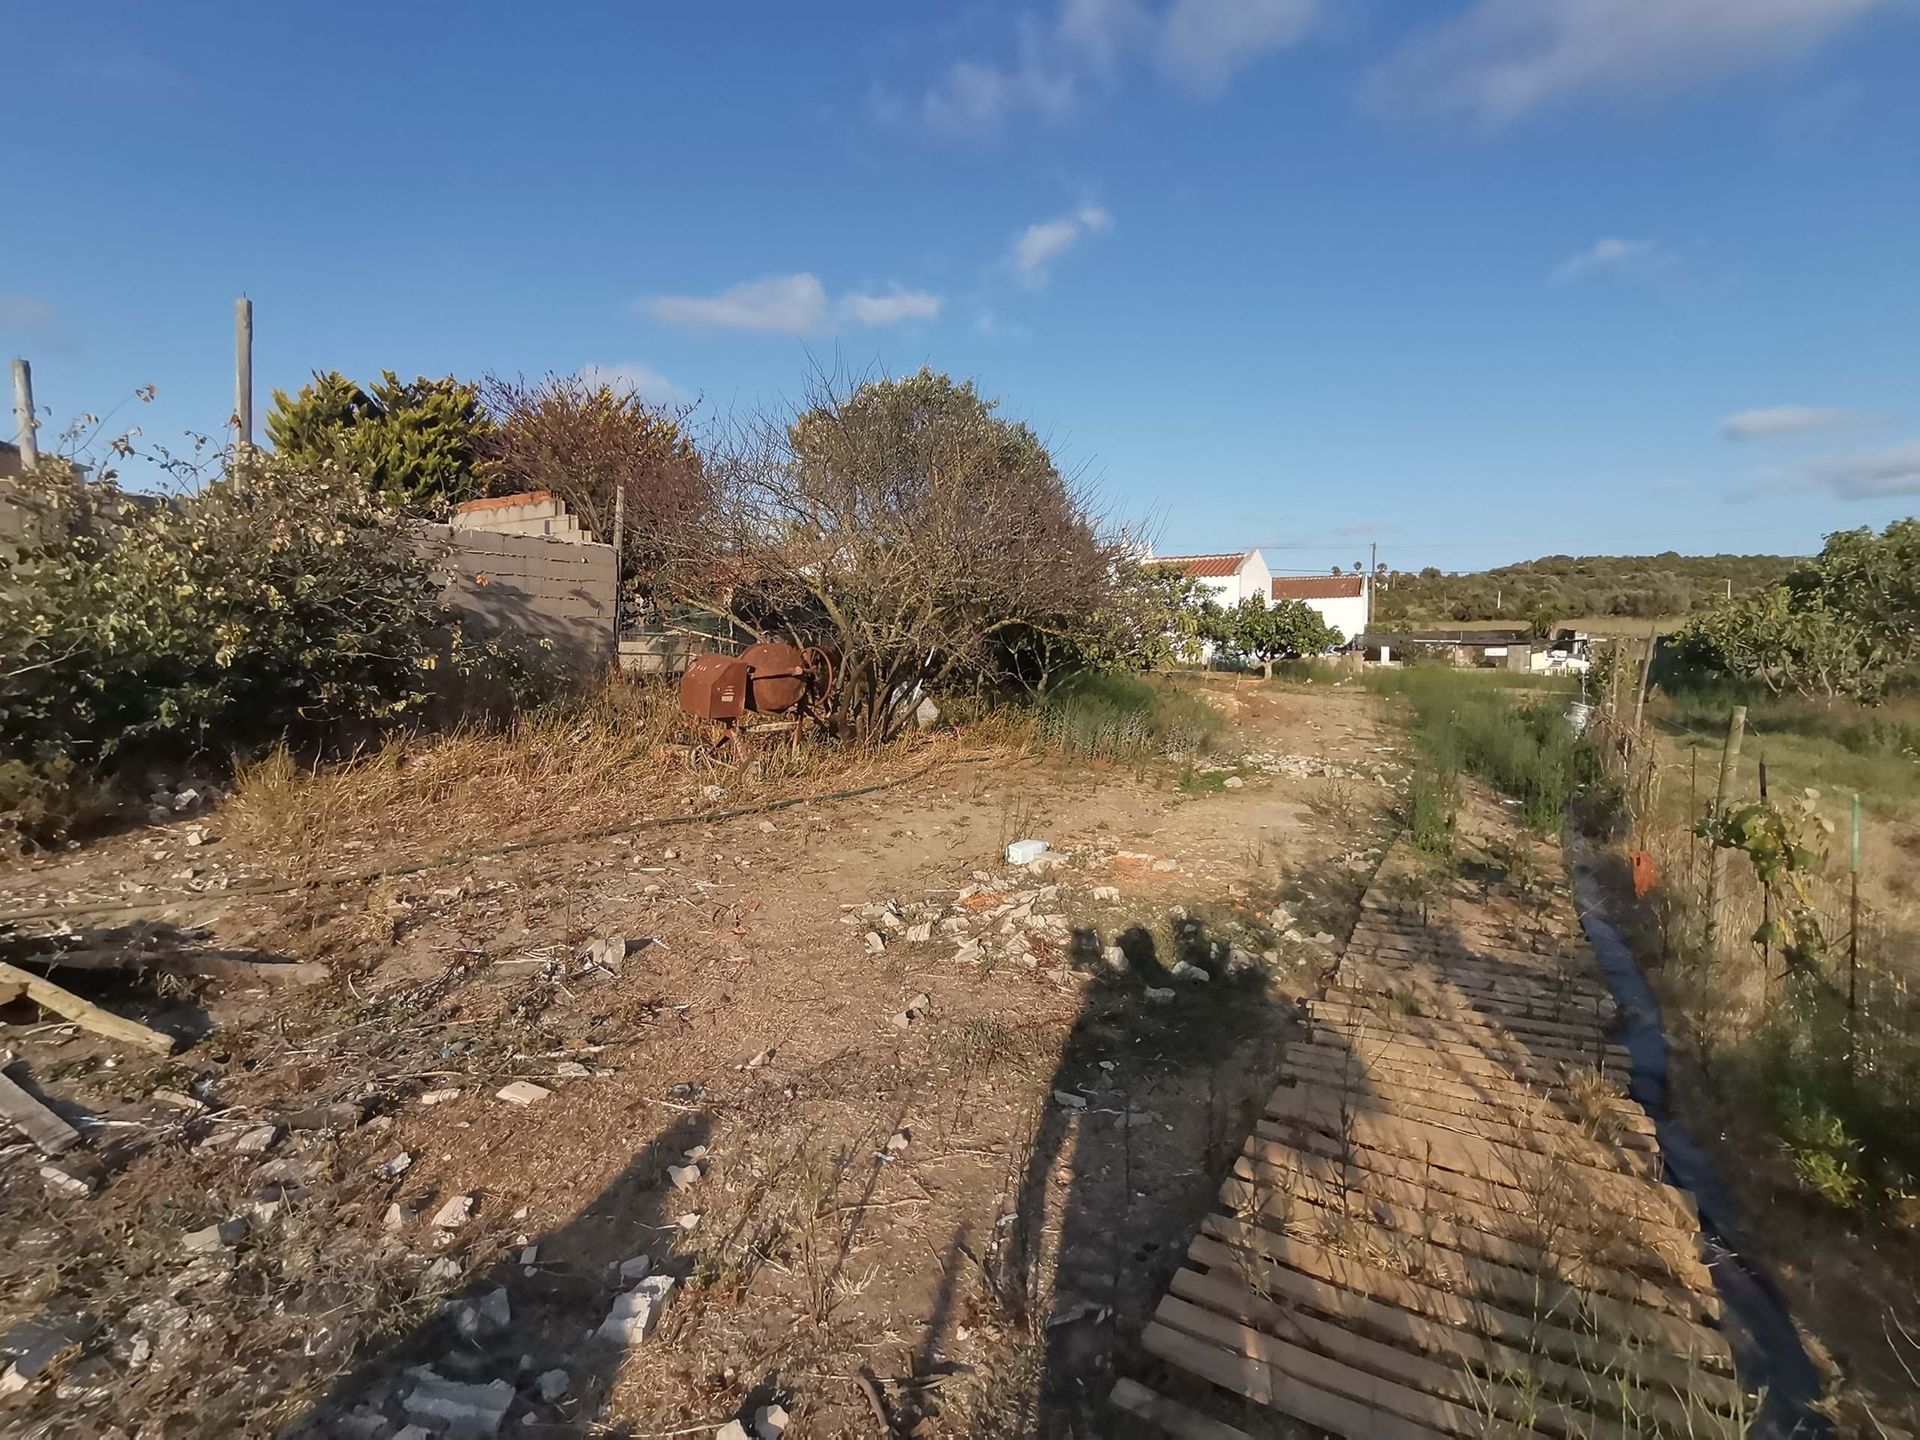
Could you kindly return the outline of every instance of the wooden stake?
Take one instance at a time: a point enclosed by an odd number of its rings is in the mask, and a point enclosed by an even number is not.
[[[53,1156],[63,1153],[80,1142],[80,1135],[62,1119],[6,1076],[0,1073],[0,1116],[26,1134],[45,1155]]]
[[[1862,854],[1861,800],[1857,791],[1852,798],[1851,814],[1849,954],[1847,1003],[1848,1017],[1849,1071],[1853,1066],[1853,1040],[1857,1009],[1857,967],[1860,914],[1860,878]]]
[[[17,984],[27,997],[45,1009],[96,1033],[164,1055],[172,1053],[176,1042],[174,1037],[108,1011],[41,977],[0,961],[0,991]]]
[[[1657,622],[1650,627],[1646,643],[1636,697],[1634,724],[1636,735],[1641,731],[1647,694],[1650,684],[1651,669],[1656,649],[1658,632]]]
[[[1746,720],[1747,710],[1745,706],[1735,706],[1730,716],[1711,817],[1717,820],[1725,814],[1731,797]],[[1716,941],[1719,919],[1718,910],[1723,864],[1721,846],[1713,844],[1709,846],[1709,860],[1706,926],[1706,941],[1710,952]]]
[[[243,476],[249,464],[253,438],[252,382],[253,317],[251,300],[243,296],[235,301],[236,384],[234,420],[235,428],[235,476]]]
[[[37,422],[33,400],[30,364],[25,358],[15,358],[12,363],[14,409],[23,469],[31,470],[38,464],[39,456],[37,445]]]

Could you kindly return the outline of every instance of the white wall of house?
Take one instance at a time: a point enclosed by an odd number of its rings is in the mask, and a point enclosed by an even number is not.
[[[1309,599],[1302,602],[1317,612],[1325,623],[1339,631],[1344,641],[1351,641],[1367,629],[1367,598],[1364,592],[1361,596],[1324,599]]]

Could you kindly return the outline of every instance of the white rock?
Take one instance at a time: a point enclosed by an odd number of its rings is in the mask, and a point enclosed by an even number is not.
[[[777,826],[770,820],[762,820],[758,826],[760,833],[767,834],[774,834]]]
[[[1160,1003],[1171,1002],[1175,997],[1175,991],[1170,988],[1146,987],[1144,991],[1144,998],[1151,1002]]]
[[[1162,857],[1153,861],[1151,867],[1154,872],[1169,873],[1179,870],[1179,861],[1170,857]]]
[[[422,1273],[422,1284],[431,1291],[449,1288],[459,1283],[463,1277],[463,1272],[458,1262],[448,1257],[441,1257],[431,1262]]]
[[[525,1081],[514,1081],[497,1091],[496,1098],[516,1106],[527,1107],[548,1098],[552,1092],[544,1087]]]
[[[668,1175],[674,1188],[683,1191],[689,1189],[702,1178],[702,1169],[697,1163],[683,1166],[668,1166]]]
[[[754,1440],[781,1440],[790,1422],[788,1412],[777,1403],[759,1408],[754,1421]]]
[[[206,1254],[235,1245],[248,1234],[249,1224],[244,1218],[235,1218],[185,1234],[182,1238],[183,1247],[191,1253]]]
[[[1207,982],[1210,978],[1209,972],[1182,959],[1172,966],[1170,972],[1174,977],[1200,983]]]
[[[1030,865],[1048,852],[1050,847],[1047,841],[1036,839],[1023,839],[1010,843],[1005,851],[1007,863],[1018,865]]]
[[[1128,958],[1123,948],[1118,945],[1106,945],[1100,952],[1103,963],[1113,970],[1125,970],[1128,965]]]
[[[676,1217],[676,1224],[682,1231],[690,1233],[697,1229],[701,1220],[701,1215],[697,1212],[687,1212]]]
[[[933,928],[932,921],[918,923],[908,927],[905,933],[905,937],[909,944],[922,944],[928,942],[931,938]]]
[[[563,1079],[575,1079],[590,1078],[593,1072],[585,1065],[579,1062],[570,1060],[561,1062],[555,1066],[555,1077]]]
[[[1095,902],[1117,902],[1120,898],[1120,892],[1117,886],[1099,886],[1092,888],[1091,897]]]
[[[882,954],[886,947],[885,937],[878,930],[869,930],[864,937],[864,947],[867,954],[876,956]]]
[[[527,1244],[520,1249],[518,1263],[524,1267],[533,1266],[538,1263],[539,1247],[533,1244]]]
[[[884,1146],[887,1152],[896,1154],[902,1152],[910,1146],[910,1138],[905,1131],[896,1131],[888,1140]]]
[[[653,1328],[675,1283],[673,1276],[651,1275],[642,1280],[635,1288],[618,1296],[608,1315],[594,1334],[603,1343],[626,1346],[643,1341]]]
[[[1223,781],[1223,788],[1228,789],[1238,789],[1243,787],[1245,782],[1240,776],[1230,776]]]
[[[409,1424],[393,1434],[392,1440],[433,1440],[433,1433],[421,1425]]]
[[[407,1414],[439,1423],[454,1433],[469,1436],[487,1436],[496,1434],[507,1410],[512,1406],[516,1391],[506,1380],[495,1380],[485,1385],[465,1384],[446,1380],[429,1371],[413,1391],[403,1399],[402,1406]]]
[[[453,1229],[465,1224],[472,1217],[473,1199],[471,1195],[457,1195],[446,1201],[433,1216],[431,1223],[435,1229]]]
[[[398,1203],[390,1203],[384,1214],[382,1223],[385,1230],[393,1232],[404,1228],[408,1218],[407,1213]]]
[[[978,940],[970,940],[957,947],[953,959],[955,963],[970,964],[978,963],[984,955],[984,948]]]
[[[713,1440],[754,1440],[740,1420],[736,1418],[713,1431]]]
[[[535,1388],[541,1399],[550,1403],[556,1402],[567,1394],[570,1387],[570,1377],[565,1370],[556,1368],[543,1373],[535,1380]]]
[[[92,1194],[92,1187],[85,1179],[78,1177],[56,1165],[41,1165],[38,1173],[50,1192],[72,1198],[83,1197]]]
[[[375,1167],[375,1174],[383,1179],[391,1180],[396,1179],[407,1171],[415,1161],[413,1155],[408,1152],[402,1152]]]
[[[458,1099],[464,1092],[458,1088],[432,1090],[425,1092],[418,1097],[418,1103],[424,1106],[433,1106],[449,1102]]]

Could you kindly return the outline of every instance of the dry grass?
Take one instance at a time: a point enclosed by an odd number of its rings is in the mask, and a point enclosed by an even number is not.
[[[908,764],[959,752],[964,739],[950,731],[904,738],[882,746],[848,746],[812,732],[764,740],[740,759],[703,744],[697,723],[681,712],[671,688],[617,677],[563,704],[519,716],[502,727],[469,726],[431,735],[399,735],[347,761],[308,767],[283,748],[240,768],[222,820],[234,842],[289,873],[302,876],[381,853],[433,854],[478,849],[539,835],[578,833],[631,820],[786,799],[822,787],[846,788],[889,778]],[[968,733],[963,742],[995,747],[995,736]]]

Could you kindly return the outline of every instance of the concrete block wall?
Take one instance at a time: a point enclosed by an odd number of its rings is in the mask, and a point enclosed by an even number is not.
[[[544,535],[422,524],[418,541],[441,577],[443,599],[460,613],[468,633],[474,637],[547,649],[566,666],[581,671],[606,667],[615,657],[614,605],[617,581],[612,547],[582,540],[565,540]]]
[[[490,533],[537,536],[575,543],[588,543],[588,537],[578,519],[569,512],[563,500],[548,491],[518,494],[471,502],[456,507],[451,522],[455,529]]]

